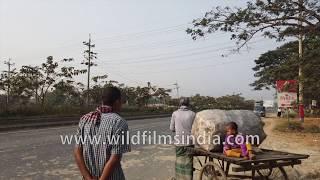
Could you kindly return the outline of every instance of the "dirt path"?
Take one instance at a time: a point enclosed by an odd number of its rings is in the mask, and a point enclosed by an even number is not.
[[[302,154],[306,154],[310,155],[309,159],[302,161],[302,165],[296,166],[294,171],[291,170],[291,168],[287,170],[291,175],[291,179],[320,179],[320,136],[318,132],[318,134],[306,133],[285,133],[274,131],[273,129],[278,122],[284,121],[283,119],[271,118],[265,118],[264,120],[265,124],[264,129],[267,135],[268,135],[264,142],[259,146],[262,148],[277,150],[289,152]]]

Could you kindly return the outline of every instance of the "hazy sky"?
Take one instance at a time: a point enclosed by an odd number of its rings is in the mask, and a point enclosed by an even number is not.
[[[249,51],[245,50],[240,53],[221,58],[221,54],[229,53],[235,43],[229,40],[229,36],[221,32],[213,34],[202,40],[194,41],[185,32],[186,28],[191,26],[190,22],[195,18],[200,17],[214,6],[225,5],[240,6],[243,0],[134,0],[0,0],[0,61],[10,58],[16,63],[16,67],[23,65],[36,65],[44,62],[47,56],[51,55],[57,60],[64,58],[71,57],[75,59],[75,63],[79,68],[83,57],[82,52],[85,48],[82,42],[87,40],[90,32],[96,46],[95,50],[98,54],[97,67],[93,67],[93,75],[109,74],[109,78],[133,86],[146,85],[149,80],[152,84],[168,88],[173,88],[172,84],[179,82],[181,94],[187,96],[196,94],[218,96],[235,93],[242,93],[245,97],[257,99],[272,99],[274,91],[252,91],[249,84],[254,81],[253,72],[254,61],[260,54],[281,45],[273,41],[257,37],[251,45]],[[1,61],[0,72],[6,68]],[[77,79],[85,81],[85,74]]]

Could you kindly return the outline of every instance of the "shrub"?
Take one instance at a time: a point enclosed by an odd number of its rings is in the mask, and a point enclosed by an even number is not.
[[[279,124],[275,126],[275,130],[277,130],[283,132],[301,132],[304,128],[301,123],[297,122],[286,122],[288,121],[280,123]]]
[[[307,110],[305,114],[305,117],[320,117],[320,109],[316,109],[312,110]]]
[[[310,124],[312,125],[304,124],[295,121],[289,122],[285,121],[287,122],[284,122],[280,123],[275,126],[275,130],[282,132],[296,132],[313,133],[320,133],[320,127],[318,125]]]
[[[309,133],[320,133],[320,127],[316,125],[310,125],[306,127],[305,126],[305,131]]]
[[[46,104],[45,108],[40,106],[41,105],[34,104],[30,104],[28,105],[19,106],[13,107],[13,106],[8,110],[10,111],[4,111],[0,112],[0,117],[7,117],[22,116],[55,115],[63,116],[70,115],[79,115],[87,113],[96,109],[97,106],[95,105],[88,107],[84,105],[82,106],[77,106],[68,104],[56,105],[52,105]],[[156,114],[167,113],[171,113],[177,108],[167,107],[143,107],[139,108],[138,106],[130,106],[124,105],[121,114],[130,115],[139,115]]]

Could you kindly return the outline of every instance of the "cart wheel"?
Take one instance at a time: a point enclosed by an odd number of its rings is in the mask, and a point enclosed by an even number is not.
[[[221,167],[215,163],[212,162],[208,162],[202,167],[200,171],[199,178],[198,180],[227,180],[225,173]]]
[[[301,175],[299,171],[294,167],[287,167],[283,168],[285,169],[288,175],[288,179],[293,180],[299,180],[301,179]]]
[[[258,179],[262,179],[275,180],[288,180],[288,177],[286,172],[283,167],[277,167],[279,168],[275,168],[265,169],[257,170],[258,175],[259,175]]]

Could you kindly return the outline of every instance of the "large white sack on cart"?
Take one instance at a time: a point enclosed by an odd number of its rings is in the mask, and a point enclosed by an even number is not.
[[[263,129],[264,124],[258,116],[251,111],[245,110],[228,110],[230,111],[214,109],[212,110],[205,110],[197,113],[193,124],[192,131],[193,136],[196,141],[195,143],[205,150],[210,151],[221,151],[225,133],[225,126],[227,123],[232,121],[237,123],[239,133],[244,134],[245,140],[248,138],[252,144],[256,144],[260,143],[267,137]],[[218,141],[217,137],[221,137]],[[255,140],[255,142],[251,142],[251,140]],[[259,138],[259,142],[258,143],[257,138]],[[253,136],[247,136],[251,134]],[[221,144],[216,144],[220,142]]]

